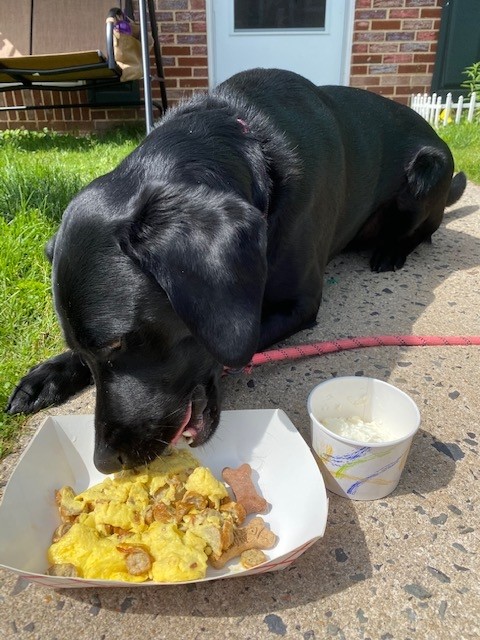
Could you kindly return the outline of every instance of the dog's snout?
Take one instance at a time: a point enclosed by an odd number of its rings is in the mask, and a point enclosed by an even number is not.
[[[128,456],[106,445],[102,445],[104,446],[96,447],[94,455],[94,464],[98,471],[105,474],[111,474],[120,471],[124,468],[128,468],[134,465],[129,464]]]

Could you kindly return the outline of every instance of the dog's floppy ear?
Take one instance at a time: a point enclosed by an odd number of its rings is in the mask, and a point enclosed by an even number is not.
[[[166,293],[175,311],[192,333],[220,363],[230,366],[242,366],[248,363],[258,345],[263,295],[266,278],[266,222],[260,211],[234,195],[185,185],[185,191],[172,193],[168,187],[153,189],[138,211],[121,241],[122,249],[146,272],[153,276]]]

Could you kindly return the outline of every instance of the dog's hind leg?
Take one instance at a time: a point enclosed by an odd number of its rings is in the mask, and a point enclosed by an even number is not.
[[[315,296],[303,297],[301,301],[295,301],[279,303],[270,307],[267,313],[265,309],[262,319],[261,331],[258,349],[262,350],[292,335],[301,330],[313,327],[316,323],[316,318],[320,304],[321,296],[321,292],[317,291]]]
[[[406,172],[406,181],[393,202],[376,214],[381,218],[377,223],[379,231],[370,263],[372,270],[379,272],[400,269],[404,264],[407,257],[420,243],[430,240],[432,235],[440,226],[452,183],[451,179],[452,159],[436,148],[427,147],[420,150],[408,166]]]
[[[394,271],[403,267],[409,254],[421,243],[431,241],[432,234],[438,229],[443,218],[444,204],[432,207],[422,206],[420,202],[417,208],[413,206],[408,210],[392,207],[388,212],[389,221],[383,225],[383,231],[372,253],[370,264],[372,270],[377,272]]]

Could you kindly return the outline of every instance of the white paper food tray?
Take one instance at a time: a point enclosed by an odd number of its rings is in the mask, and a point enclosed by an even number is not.
[[[201,581],[266,572],[285,568],[323,535],[327,521],[328,501],[322,476],[309,448],[286,414],[280,410],[223,411],[220,425],[214,437],[203,446],[192,450],[193,454],[219,478],[224,467],[236,467],[247,461],[253,469],[253,478],[262,495],[271,506],[268,512],[261,515],[278,538],[276,546],[267,552],[268,562],[249,570],[240,569],[238,563],[233,562],[222,570],[208,569],[206,577]],[[53,532],[60,522],[54,499],[55,490],[68,484],[78,493],[105,478],[93,465],[94,428],[92,415],[66,415],[46,418],[21,457],[6,487],[0,509],[0,566],[39,584],[56,588],[115,587],[145,587],[179,583],[144,582],[140,583],[47,576],[47,552]]]

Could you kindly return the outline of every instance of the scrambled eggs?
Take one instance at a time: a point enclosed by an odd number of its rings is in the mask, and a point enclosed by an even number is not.
[[[56,575],[72,575],[86,578],[142,582],[150,579],[159,582],[173,582],[195,580],[205,576],[209,556],[217,557],[232,544],[234,529],[245,519],[245,510],[240,504],[232,501],[224,484],[215,478],[209,469],[201,466],[188,450],[179,449],[138,470],[124,471],[76,496],[69,486],[55,492],[62,523],[54,533],[53,542],[48,551],[49,573]]]

